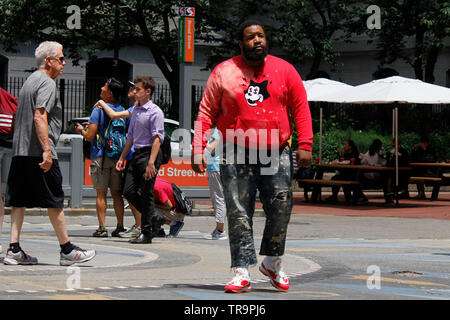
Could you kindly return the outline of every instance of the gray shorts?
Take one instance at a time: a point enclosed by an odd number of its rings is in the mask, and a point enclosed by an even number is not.
[[[221,181],[220,172],[210,171],[207,174],[208,181],[210,193],[210,197],[213,205],[216,221],[218,223],[224,223],[226,216],[226,206]]]
[[[156,214],[163,217],[167,220],[171,221],[172,222],[184,221],[184,214],[181,213],[176,211],[172,211],[167,209],[157,208],[155,208]]]
[[[104,163],[102,169],[102,157],[92,159],[90,167],[90,173],[91,179],[93,183],[94,189],[106,189],[110,188],[112,190],[121,190],[122,178],[122,173],[116,170],[116,165],[117,161],[104,156]]]

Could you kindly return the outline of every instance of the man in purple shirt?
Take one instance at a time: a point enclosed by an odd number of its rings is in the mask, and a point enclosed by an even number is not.
[[[127,135],[127,141],[124,149],[116,165],[117,170],[122,171],[125,167],[124,162],[132,146],[134,146],[135,151],[126,172],[123,192],[124,196],[136,209],[142,213],[142,222],[141,233],[137,238],[130,241],[132,243],[152,243],[152,238],[159,230],[152,230],[152,218],[155,214],[154,194],[153,192],[155,180],[161,163],[161,156],[159,150],[164,138],[164,115],[161,109],[151,101],[151,96],[155,88],[155,81],[150,77],[138,77],[134,79],[135,87],[135,96],[138,103],[133,110]]]

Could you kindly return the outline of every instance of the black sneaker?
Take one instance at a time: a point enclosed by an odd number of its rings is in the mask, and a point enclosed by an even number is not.
[[[152,242],[152,237],[150,235],[146,235],[141,232],[139,236],[137,238],[133,239],[130,240],[129,243],[138,244],[151,244]]]
[[[114,237],[120,237],[119,233],[124,232],[127,230],[122,226],[118,225],[114,231],[112,231],[111,236]]]
[[[108,233],[106,229],[100,228],[98,229],[94,232],[92,236],[95,237],[108,237]]]
[[[170,227],[170,232],[168,236],[169,238],[173,238],[177,237],[179,233],[183,227],[185,222],[179,221],[172,225]]]

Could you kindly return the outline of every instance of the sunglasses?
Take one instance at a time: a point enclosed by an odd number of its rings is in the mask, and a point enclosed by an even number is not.
[[[59,60],[60,63],[63,63],[65,61],[65,57],[63,56],[59,57],[51,57],[51,59]]]

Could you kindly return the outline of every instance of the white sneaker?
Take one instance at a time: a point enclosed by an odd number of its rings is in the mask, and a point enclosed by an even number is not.
[[[70,253],[66,254],[65,255],[62,251],[60,254],[60,265],[63,266],[69,266],[75,263],[81,263],[86,262],[94,258],[96,254],[95,250],[84,250],[80,248],[75,246],[75,247]]]
[[[271,281],[272,286],[280,290],[287,291],[289,288],[289,281],[286,275],[283,271],[281,265],[281,259],[279,258],[275,260],[275,263],[268,263],[268,259],[266,257],[259,267],[260,272],[266,276],[270,278],[270,283]]]
[[[216,229],[210,234],[208,234],[204,236],[204,239],[211,240],[224,240],[228,239],[227,235],[225,231],[221,232]]]
[[[13,253],[9,248],[3,261],[4,265],[34,265],[38,263],[38,259],[34,257],[28,255],[22,250],[16,253]]]
[[[236,273],[234,277],[230,282],[226,284],[225,288],[225,292],[232,293],[237,293],[250,292],[251,290],[251,285],[250,278],[246,269],[242,268],[236,268]]]
[[[137,238],[139,235],[141,231],[141,229],[137,228],[136,225],[133,225],[131,228],[124,232],[120,232],[119,235],[120,238]]]

